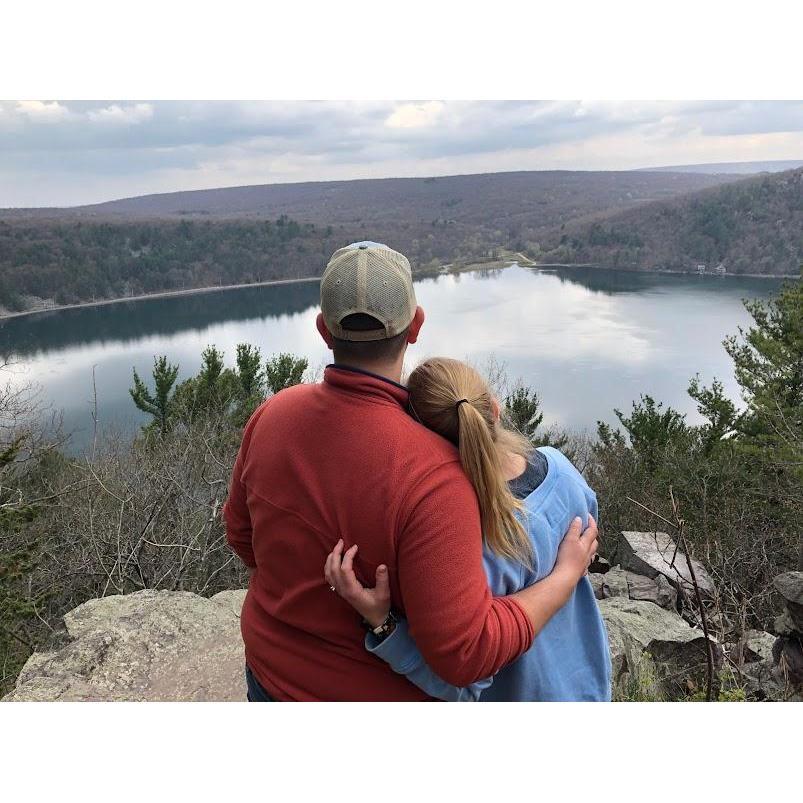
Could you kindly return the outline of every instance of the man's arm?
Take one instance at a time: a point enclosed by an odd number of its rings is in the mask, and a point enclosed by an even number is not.
[[[242,478],[243,470],[254,427],[267,404],[265,401],[252,415],[245,427],[241,444],[232,474],[228,497],[223,509],[227,541],[232,549],[252,571],[257,567],[252,546],[252,527],[247,502],[246,488]]]
[[[518,592],[514,596],[521,596],[521,605],[531,621],[536,634],[567,601],[587,568],[597,547],[596,524],[592,516],[587,514],[588,527],[583,531],[581,518],[574,519],[564,537],[553,572],[522,593]],[[386,661],[395,672],[402,674],[430,696],[444,700],[475,701],[494,679],[490,678],[462,687],[447,683],[430,668],[409,632],[406,619],[398,619],[394,630],[382,640],[369,631],[365,641],[366,649]],[[324,571],[327,583],[373,627],[383,624],[391,610],[391,595],[387,567],[381,564],[376,571],[376,582],[373,588],[364,587],[352,568],[359,545],[352,545],[344,554],[342,538],[326,559]],[[596,501],[587,487],[589,506],[596,512]]]
[[[437,675],[451,685],[463,687],[493,675],[528,649],[533,639],[533,623],[521,603],[513,597],[491,597],[482,562],[482,537],[476,495],[457,463],[443,465],[427,478],[399,535],[397,546],[397,581],[410,633],[426,662]]]

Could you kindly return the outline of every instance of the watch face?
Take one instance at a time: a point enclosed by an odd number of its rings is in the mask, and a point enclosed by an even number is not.
[[[391,613],[389,613],[384,622],[372,630],[374,634],[379,637],[384,637],[394,630],[397,622],[395,616]]]

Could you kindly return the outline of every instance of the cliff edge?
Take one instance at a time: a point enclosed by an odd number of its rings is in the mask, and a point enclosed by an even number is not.
[[[244,655],[239,620],[245,589],[224,591],[208,599],[190,592],[146,590],[130,594],[89,600],[66,614],[64,620],[70,642],[52,651],[32,654],[5,701],[245,701]],[[619,565],[597,562],[589,575],[607,628],[613,668],[613,680],[618,699],[633,699],[624,689],[639,685],[645,655],[649,656],[656,674],[651,691],[660,699],[676,699],[702,686],[706,663],[706,640],[687,601],[689,592],[684,556],[665,533],[622,532],[615,555]],[[711,649],[715,669],[740,676],[739,684],[755,699],[800,699],[799,691],[790,696],[788,682],[799,683],[803,585],[803,572],[790,572],[778,578],[777,589],[786,601],[787,611],[775,624],[781,636],[750,630],[739,643],[721,643],[712,636]],[[694,572],[704,598],[714,591],[713,583],[700,564]]]
[[[246,590],[224,591],[209,599],[187,592],[145,590],[139,592],[90,600],[66,614],[64,620],[71,642],[56,651],[33,654],[21,671],[16,687],[3,701],[245,701],[244,656],[238,620]]]

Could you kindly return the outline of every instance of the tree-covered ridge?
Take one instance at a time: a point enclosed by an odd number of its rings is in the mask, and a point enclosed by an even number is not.
[[[541,256],[559,261],[597,264],[610,267],[640,269],[694,270],[697,264],[704,264],[709,272],[722,263],[728,272],[794,276],[803,253],[803,168],[791,171],[748,179],[674,199],[646,205],[580,225],[566,225],[546,238]]]
[[[166,291],[310,276],[319,271],[337,244],[332,230],[298,222],[282,216],[275,220],[240,222],[182,221],[161,222],[97,223],[76,222],[40,223],[0,222],[0,305],[13,311],[29,308],[31,296],[60,305]]]
[[[74,211],[60,209],[53,217],[9,211],[0,214],[0,313],[162,292],[318,276],[335,248],[362,238],[383,241],[406,254],[415,268],[432,269],[446,262],[462,265],[498,255],[502,249],[538,260],[638,269],[692,270],[701,262],[711,270],[722,261],[730,273],[793,274],[803,251],[803,169],[737,181],[688,195],[689,188],[710,187],[715,177],[703,177],[707,184],[696,184],[683,174],[615,173],[522,173],[430,179],[390,180],[240,189],[268,192],[267,208],[277,213],[283,203],[292,215],[258,218],[251,212],[237,217],[177,211],[160,219],[132,216],[82,217]]]

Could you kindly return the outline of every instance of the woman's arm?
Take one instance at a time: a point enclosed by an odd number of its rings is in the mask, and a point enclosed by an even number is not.
[[[532,620],[536,635],[559,609],[566,603],[580,579],[584,575],[596,549],[596,527],[592,517],[588,530],[583,533],[581,520],[577,517],[572,523],[559,549],[556,565],[549,576],[512,596]],[[407,631],[406,621],[400,620],[392,633],[380,641],[370,633],[366,639],[366,649],[386,661],[394,671],[405,676],[429,695],[443,700],[462,701],[477,701],[482,690],[492,684],[492,678],[478,681],[466,687],[458,687],[443,680],[427,665],[415,642]],[[372,627],[377,627],[385,621],[390,611],[390,593],[387,569],[384,565],[377,567],[375,588],[367,588],[360,583],[353,570],[353,561],[358,548],[355,544],[343,555],[343,544],[341,539],[327,558],[325,565],[325,579],[337,593],[357,610]]]
[[[465,702],[477,701],[482,690],[491,684],[492,679],[478,681],[466,687],[458,687],[443,680],[427,665],[415,642],[409,633],[406,620],[398,619],[391,633],[382,639],[370,632],[366,635],[365,646],[368,651],[385,661],[396,672],[405,676],[429,696],[446,701]],[[327,558],[324,570],[326,580],[337,593],[357,610],[371,627],[377,627],[385,622],[391,609],[391,599],[387,568],[381,564],[376,571],[375,586],[371,588],[363,586],[357,578],[353,568],[353,562],[359,546],[354,545],[343,554],[343,543],[341,538]]]
[[[415,685],[431,697],[445,701],[458,702],[477,702],[482,691],[492,684],[493,678],[478,681],[466,687],[458,687],[448,683],[441,678],[428,666],[409,633],[406,620],[399,618],[393,632],[381,640],[371,632],[366,635],[365,646],[368,651],[385,661],[394,671],[405,676]]]

